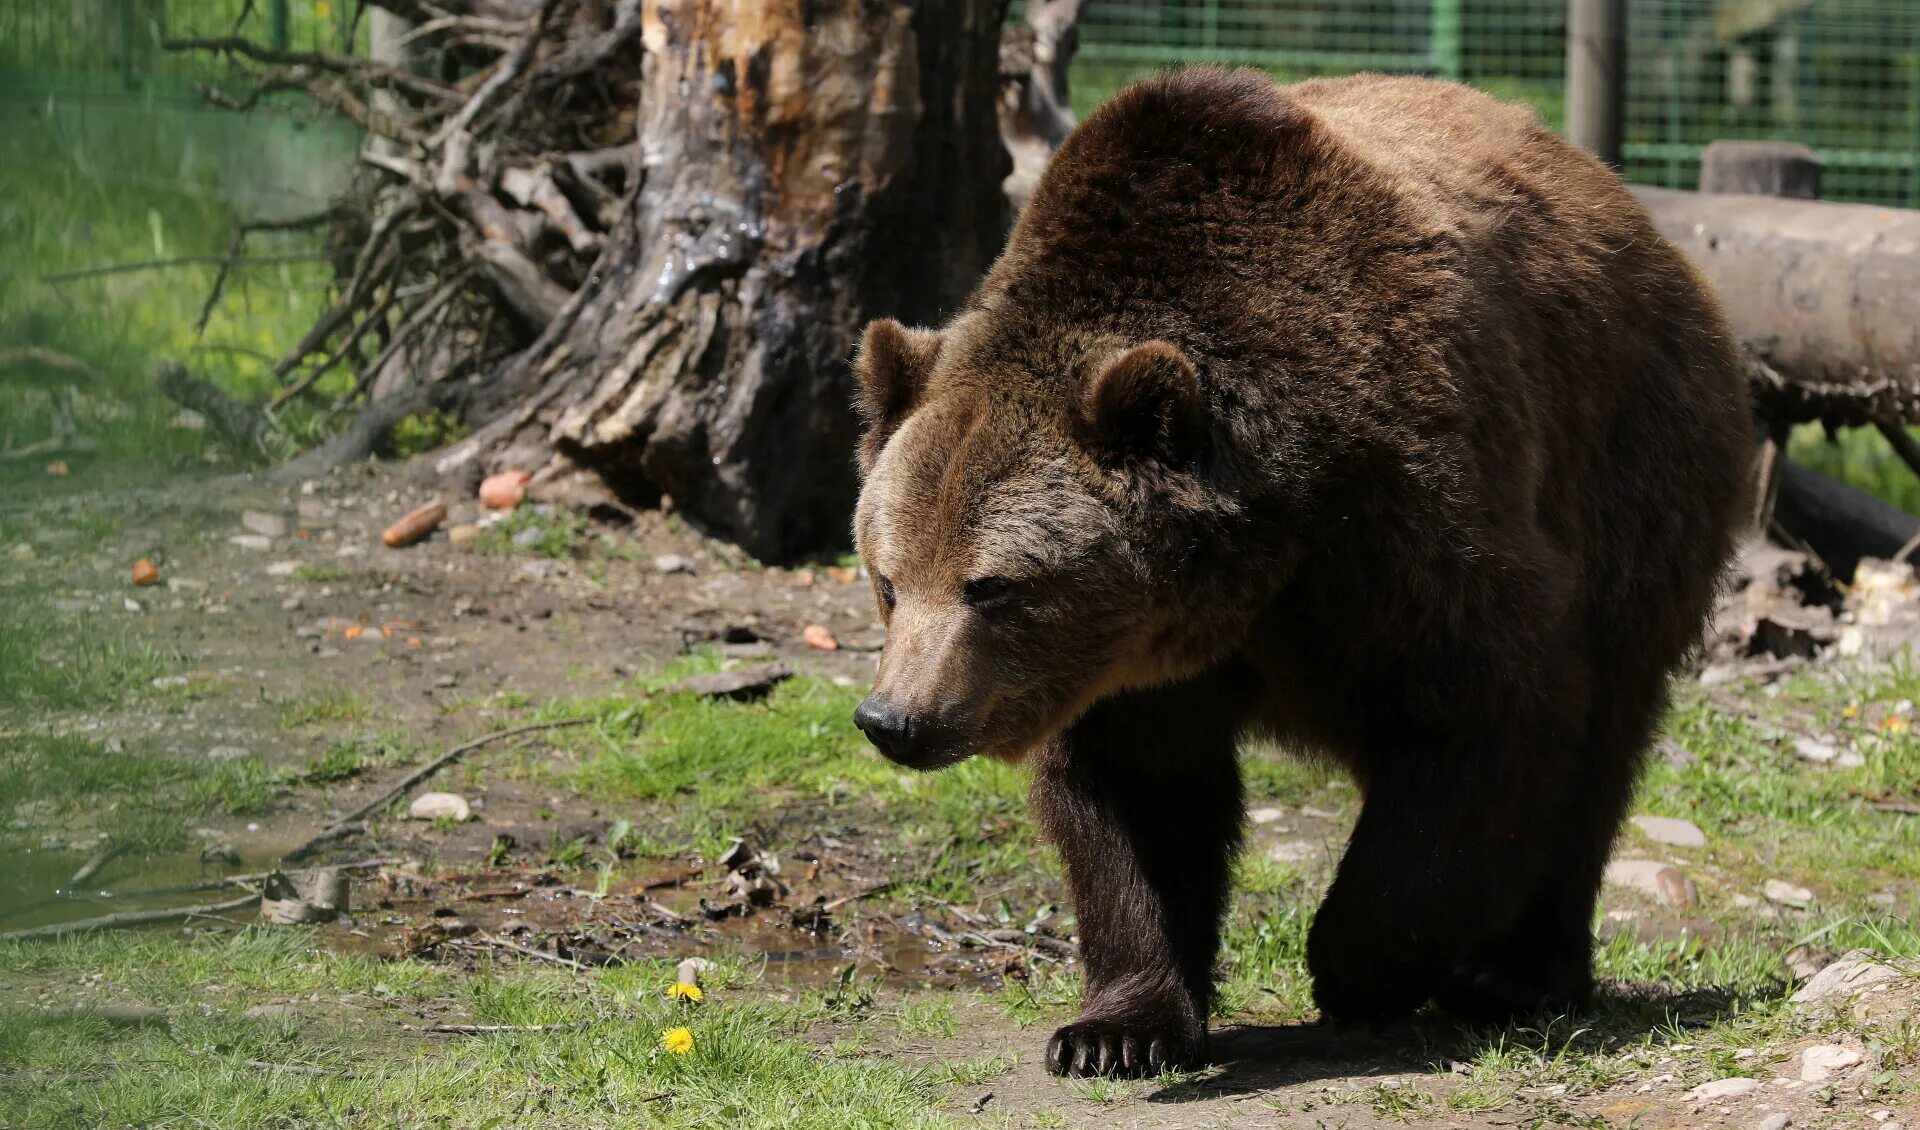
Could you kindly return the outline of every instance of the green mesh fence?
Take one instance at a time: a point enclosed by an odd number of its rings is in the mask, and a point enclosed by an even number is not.
[[[1827,198],[1920,207],[1920,0],[1630,0],[1625,161],[1629,179],[1674,187],[1694,187],[1701,146],[1717,137],[1776,138],[1808,142],[1825,157]],[[1090,0],[1081,20],[1081,45],[1072,76],[1075,108],[1083,113],[1124,83],[1172,63],[1211,62],[1254,65],[1285,79],[1366,70],[1438,74],[1531,103],[1557,128],[1563,116],[1565,0],[1380,0],[1352,3],[1323,0]]]
[[[357,0],[0,0],[0,85],[59,92],[164,94],[189,89],[192,82],[224,76],[228,69],[219,57],[204,53],[172,53],[160,47],[163,39],[244,34],[261,42],[290,49],[340,51],[356,36],[365,38],[354,22]]]
[[[1702,145],[1720,136],[1804,140],[1824,156],[1828,198],[1920,207],[1920,0],[1630,0],[1625,169],[1631,180],[1692,188]],[[1072,99],[1082,114],[1123,83],[1167,65],[1203,61],[1255,65],[1287,78],[1370,69],[1443,75],[1534,104],[1557,127],[1563,112],[1565,0],[1089,0],[1083,15]],[[190,82],[222,75],[225,66],[213,57],[172,55],[158,49],[164,35],[225,34],[246,14],[246,33],[298,49],[342,50],[350,39],[354,0],[0,0],[0,85],[91,91],[184,92]]]

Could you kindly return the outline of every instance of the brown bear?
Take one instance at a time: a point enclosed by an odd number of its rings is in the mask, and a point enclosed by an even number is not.
[[[1085,982],[1083,1014],[1053,1036],[1046,1058],[1053,1073],[1145,1072],[1202,1061],[1220,927],[1244,817],[1235,742],[1252,733],[1337,760],[1353,773],[1365,805],[1308,938],[1316,1004],[1330,1018],[1386,1020],[1432,1002],[1475,1021],[1583,1002],[1590,990],[1593,912],[1601,874],[1675,668],[1698,638],[1742,503],[1752,442],[1748,400],[1733,343],[1707,288],[1608,169],[1550,133],[1529,110],[1438,80],[1365,75],[1280,86],[1258,73],[1192,69],[1130,86],[1094,113],[1058,150],[999,259],[962,309],[938,331],[872,323],[856,359],[863,481],[854,530],[888,628],[875,686],[854,721],[892,761],[929,770],[978,754],[1031,758],[1033,809],[1061,855],[1077,909]]]

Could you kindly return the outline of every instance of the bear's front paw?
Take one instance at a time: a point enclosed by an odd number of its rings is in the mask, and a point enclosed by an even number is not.
[[[1102,1075],[1145,1076],[1168,1070],[1186,1070],[1201,1066],[1205,1061],[1207,1033],[1204,1022],[1160,1015],[1131,1017],[1122,1016],[1084,1018],[1055,1031],[1047,1050],[1047,1069],[1052,1075],[1083,1077]]]

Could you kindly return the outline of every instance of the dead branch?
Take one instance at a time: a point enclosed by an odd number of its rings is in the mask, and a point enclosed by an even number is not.
[[[543,961],[568,967],[578,971],[585,971],[589,968],[582,963],[553,954],[517,944],[507,939],[486,933],[475,934],[474,943],[458,940],[453,944],[460,945],[471,945],[477,943],[482,946],[505,950]]]
[[[191,255],[139,262],[106,265],[50,274],[41,276],[39,281],[49,284],[57,284],[81,279],[108,275],[169,269],[187,266],[226,265],[231,259],[226,255]],[[329,257],[322,253],[289,253],[245,258],[236,261],[237,266],[261,266],[322,261]]]
[[[210,383],[193,377],[177,362],[165,359],[156,366],[156,380],[159,390],[167,399],[206,418],[227,441],[243,451],[262,451],[271,429],[267,419],[259,412],[235,400]]]
[[[387,315],[398,298],[398,290],[389,285],[386,293],[378,302],[372,312],[362,319],[336,348],[322,363],[314,367],[299,380],[283,389],[268,402],[267,411],[271,412],[304,394],[337,365],[362,339],[369,330],[378,325],[383,325]]]
[[[415,786],[467,753],[504,738],[547,730],[584,724],[592,720],[583,716],[553,721],[528,724],[487,734],[452,748],[425,766],[409,774],[396,784],[341,818],[317,835],[283,855],[283,860],[296,860],[308,854],[315,845],[337,837],[343,829],[408,792]]]
[[[124,912],[97,918],[49,925],[0,934],[0,942],[29,941],[55,938],[74,933],[135,927],[178,921],[194,917],[214,916],[225,912],[246,909],[258,904],[261,897],[259,893],[253,892],[243,897],[219,904],[178,908]]]
[[[495,95],[518,76],[530,60],[539,43],[544,37],[552,16],[561,0],[543,0],[532,31],[522,40],[513,53],[504,58],[460,109],[443,123],[427,141],[427,148],[442,148],[454,135],[467,131]]]
[[[457,1034],[461,1035],[566,1031],[581,1029],[590,1026],[588,1021],[552,1024],[488,1025],[458,1024],[438,1024],[413,1027],[413,1030],[437,1034]]]
[[[124,845],[110,843],[97,851],[75,872],[66,885],[68,889],[77,888],[98,873],[107,863],[124,849]]]
[[[523,207],[537,207],[568,240],[575,252],[586,253],[596,250],[602,242],[601,236],[587,227],[555,182],[549,168],[542,166],[533,169],[509,168],[501,175],[501,188]]]
[[[379,62],[321,51],[296,51],[273,49],[242,36],[164,39],[160,46],[169,51],[203,51],[243,57],[261,63],[284,67],[300,67],[337,74],[354,76],[370,83],[409,91],[428,99],[451,103],[460,100],[456,90],[408,71]]]
[[[27,346],[0,350],[0,371],[33,365],[59,372],[69,379],[86,384],[99,384],[99,374],[84,361],[65,353],[39,346]]]

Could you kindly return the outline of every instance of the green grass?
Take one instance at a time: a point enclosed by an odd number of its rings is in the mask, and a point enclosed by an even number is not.
[[[95,267],[225,253],[236,218],[211,183],[183,183],[178,176],[180,154],[204,143],[204,138],[164,135],[180,127],[178,114],[139,115],[129,109],[116,127],[56,97],[7,101],[9,128],[0,135],[0,237],[9,252],[0,265],[0,346],[39,345],[73,355],[95,369],[98,380],[80,382],[78,411],[80,430],[99,443],[99,454],[66,456],[77,475],[99,462],[184,467],[212,459],[253,460],[259,453],[222,450],[214,432],[176,427],[178,408],[156,393],[152,375],[155,362],[168,357],[242,399],[262,399],[275,388],[266,370],[271,360],[293,343],[322,311],[329,268],[323,263],[275,263],[239,267],[202,333],[194,330],[218,267],[187,265],[48,283],[46,276]],[[15,445],[51,435],[55,389],[65,383],[19,366],[0,373],[0,414]],[[333,426],[311,407],[295,403],[280,417],[272,454],[285,454]],[[317,247],[311,232],[255,236],[248,255],[263,257],[307,254]],[[0,479],[39,476],[43,461],[0,466]],[[349,374],[329,375],[324,391],[339,391]]]
[[[535,504],[516,508],[497,524],[488,528],[479,545],[484,551],[495,553],[524,551],[555,559],[572,558],[586,545],[587,519],[583,514],[564,508]]]
[[[284,729],[294,729],[321,723],[346,722],[360,722],[372,711],[372,704],[365,698],[351,691],[337,688],[325,688],[303,694],[282,705],[279,712],[279,724]]]
[[[218,761],[182,758],[124,748],[73,735],[15,734],[0,741],[0,795],[15,812],[30,812],[29,832],[90,830],[105,834],[117,845],[143,854],[175,850],[186,845],[189,821],[215,813],[248,814],[263,811],[281,781],[252,756]]]
[[[805,830],[844,836],[881,836],[911,866],[895,876],[897,898],[972,899],[980,880],[1028,891],[1052,873],[1025,812],[1026,778],[1019,768],[981,758],[932,776],[904,773],[875,756],[848,722],[862,692],[801,675],[781,686],[763,703],[714,702],[663,692],[678,677],[718,666],[712,655],[676,664],[644,685],[657,693],[645,699],[555,705],[552,712],[590,711],[593,725],[559,733],[553,740],[575,760],[562,775],[569,786],[629,815],[622,801],[644,806],[645,817],[632,819],[636,846],[642,854],[673,856],[696,850],[712,858],[743,830],[756,826],[791,832]]]
[[[326,952],[303,930],[248,930],[229,941],[117,935],[35,946],[0,944],[0,969],[58,981],[93,975],[103,996],[169,1007],[174,1017],[170,1028],[116,1029],[92,1018],[52,1020],[23,1009],[0,1015],[0,1073],[16,1085],[0,1086],[0,1125],[509,1125],[870,1128],[949,1126],[936,1107],[959,1081],[939,1065],[821,1055],[805,1037],[821,1015],[817,996],[783,1004],[747,991],[737,969],[712,978],[705,1003],[694,1008],[667,1000],[671,966],[645,961],[578,978],[531,965],[466,977],[426,964]],[[437,1020],[486,1024],[580,1025],[564,1030],[434,1039],[416,1031],[423,1012]],[[304,1003],[297,1008],[329,1022],[302,1024],[280,1018],[248,1019],[243,1010],[265,1000],[306,1002],[351,1000],[348,1010]],[[684,1026],[693,1034],[694,1050],[678,1056],[661,1047],[664,1031]]]
[[[1812,423],[1799,426],[1792,432],[1787,451],[1794,461],[1859,488],[1909,513],[1920,513],[1920,477],[1894,453],[1883,437],[1872,427],[1842,429],[1830,440],[1820,424]],[[1909,428],[1909,434],[1920,440],[1920,429]]]

